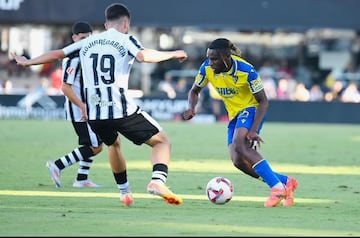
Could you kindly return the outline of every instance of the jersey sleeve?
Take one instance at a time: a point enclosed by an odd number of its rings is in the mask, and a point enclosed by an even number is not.
[[[68,56],[80,50],[80,48],[81,48],[84,41],[85,40],[82,40],[75,42],[63,48],[62,49],[66,57],[67,56]]]
[[[208,82],[208,80],[206,76],[206,62],[203,62],[199,69],[199,70],[196,76],[195,77],[195,85],[202,88],[206,86]]]
[[[76,72],[78,71],[79,63],[79,59],[78,57],[74,58],[68,57],[66,58],[64,58],[62,62],[62,66],[63,82],[69,84],[73,85],[76,78]]]
[[[254,68],[251,68],[248,75],[248,82],[250,87],[250,91],[254,94],[264,89],[262,81],[259,75]]]
[[[136,57],[137,53],[141,50],[144,49],[139,41],[134,36],[130,35],[129,38],[128,48],[129,54],[133,56],[134,57]]]

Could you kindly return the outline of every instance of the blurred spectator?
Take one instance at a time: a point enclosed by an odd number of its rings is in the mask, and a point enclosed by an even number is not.
[[[357,75],[356,69],[353,64],[354,63],[349,63],[343,71],[341,75],[341,80],[350,81],[351,81],[359,79],[357,78],[358,74]]]
[[[277,88],[276,82],[274,78],[265,73],[261,78],[262,78],[264,89],[266,94],[269,100],[270,99],[276,99],[277,97],[276,86]]]
[[[11,81],[12,80],[6,79],[4,81],[3,80],[1,84],[1,88],[0,92],[4,94],[11,94],[13,89],[13,85]]]
[[[277,99],[282,100],[286,100],[290,99],[290,96],[288,94],[288,83],[286,79],[280,79],[278,84],[277,93]]]
[[[324,93],[319,85],[315,84],[312,86],[311,87],[309,91],[310,93],[310,101],[323,101],[324,99]]]
[[[275,70],[273,65],[271,61],[270,60],[266,60],[263,64],[259,69],[258,73],[260,74],[260,77],[264,77],[266,75],[270,77],[275,78]]]
[[[330,71],[330,72],[326,77],[325,82],[324,80],[324,85],[327,89],[331,91],[332,90],[334,86],[336,81],[341,81],[342,79],[342,71],[339,69],[334,69]],[[337,88],[339,85],[338,83]]]
[[[179,78],[176,84],[175,90],[177,94],[178,95],[187,96],[187,93],[189,89],[187,81],[185,78]]]
[[[172,99],[176,97],[176,92],[175,90],[176,86],[172,79],[172,76],[169,74],[165,74],[165,75],[164,79],[159,82],[158,86],[158,90],[167,94],[168,98],[170,98]]]
[[[310,88],[312,84],[311,72],[308,68],[303,65],[299,65],[296,69],[294,75],[294,76],[298,82],[303,82],[306,88]]]
[[[295,100],[294,95],[295,97],[295,91],[297,83],[295,79],[291,77],[291,75],[286,74],[285,77],[279,79],[277,91],[277,99],[280,100]]]
[[[325,100],[329,102],[332,101],[340,101],[342,92],[344,90],[345,84],[343,81],[335,81],[330,91],[326,92],[325,95]]]
[[[62,88],[62,70],[61,65],[58,65],[52,72],[50,75],[51,83],[51,89],[50,93],[54,95],[61,95],[62,93],[61,86]]]
[[[306,88],[304,83],[300,82],[296,85],[294,96],[294,98],[297,102],[298,101],[306,102],[310,100],[310,93],[307,88]]]
[[[360,101],[360,95],[358,87],[356,83],[352,81],[351,81],[344,90],[341,95],[341,101],[344,102],[348,102],[359,103]]]
[[[288,61],[284,59],[280,61],[280,65],[278,69],[276,71],[275,77],[278,79],[289,77],[294,77],[294,74],[293,69],[288,66]]]
[[[7,52],[5,51],[1,51],[0,49],[0,70],[4,70],[5,71],[7,70],[6,66],[7,66],[8,59]]]
[[[50,75],[52,71],[52,64],[50,63],[46,63],[42,65],[40,70],[39,72],[39,76],[42,77],[50,77]]]

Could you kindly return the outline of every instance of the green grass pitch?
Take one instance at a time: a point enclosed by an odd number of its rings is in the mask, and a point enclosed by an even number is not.
[[[146,193],[146,186],[151,176],[150,148],[145,145],[137,146],[122,138],[122,145],[128,168],[128,176],[135,199],[135,204],[131,207],[124,207],[119,201],[119,193],[109,166],[106,147],[96,158],[90,173],[90,178],[104,187],[96,189],[77,189],[72,187],[78,165],[65,169],[62,174],[62,188],[57,190],[51,180],[45,166],[46,160],[55,159],[73,150],[77,145],[77,139],[70,123],[65,121],[9,120],[0,120],[0,236],[201,236],[360,236],[360,125],[280,123],[265,123],[261,135],[265,142],[259,150],[276,171],[296,177],[299,181],[299,187],[295,194],[295,205],[291,207],[264,208],[263,203],[269,194],[269,188],[263,183],[249,177],[238,171],[232,166],[226,144],[226,123],[204,124],[188,122],[160,122],[172,140],[172,159],[169,167],[168,186],[185,200],[181,206],[169,206],[159,198]],[[225,205],[216,205],[209,202],[205,194],[205,187],[210,178],[221,175],[227,177],[233,182],[235,190],[233,199]]]

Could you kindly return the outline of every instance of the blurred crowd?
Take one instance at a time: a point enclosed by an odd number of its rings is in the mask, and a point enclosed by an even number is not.
[[[355,68],[351,64],[344,70],[335,69],[328,72],[323,79],[315,83],[312,78],[312,73],[308,68],[301,66],[294,69],[287,66],[285,61],[281,66],[277,68],[271,65],[265,64],[259,69],[259,73],[263,81],[265,89],[269,99],[275,100],[308,101],[327,101],[356,102],[354,103],[360,102],[359,81],[360,83],[360,67]]]
[[[257,67],[258,72],[262,78],[266,93],[270,100],[286,100],[307,102],[310,101],[329,101],[352,102],[356,103],[360,102],[360,66],[350,64],[343,70],[338,69],[330,70],[320,79],[314,80],[315,71],[304,65],[295,66],[290,66],[286,60],[267,60]],[[35,87],[42,87],[46,89],[46,93],[50,95],[61,95],[61,79],[62,71],[60,63],[42,65],[39,70],[35,72],[27,68],[20,67],[2,51],[0,58],[1,67],[0,82],[1,82],[0,93],[5,94],[25,93],[30,90],[34,89],[31,81],[24,84],[23,88],[13,87],[17,80],[31,78],[37,79],[38,85]],[[152,94],[162,95],[172,99],[179,97],[184,98],[192,83],[199,63],[196,60],[184,65],[168,65],[156,74],[152,74]],[[192,72],[181,74],[171,74],[174,68],[181,72]],[[211,91],[205,91],[210,98],[216,99],[215,93],[208,93]],[[25,51],[23,55],[28,56]],[[159,67],[164,67],[164,65],[159,65]]]
[[[52,64],[45,64],[40,66],[38,70],[34,71],[29,68],[20,66],[16,64],[14,60],[8,58],[7,53],[1,51],[0,56],[0,94],[26,94],[32,91],[39,90],[37,89],[42,88],[46,94],[51,95],[62,95],[61,87],[62,83],[62,75],[61,62],[56,63]],[[22,55],[29,57],[26,51]]]
[[[262,79],[269,100],[286,100],[307,102],[310,101],[331,101],[352,102],[356,103],[360,102],[360,93],[359,89],[360,83],[360,67],[355,68],[351,64],[344,70],[335,69],[328,72],[320,82],[314,82],[312,77],[313,73],[306,66],[300,66],[296,68],[292,68],[288,66],[286,61],[282,61],[277,65],[267,61],[257,69]],[[170,98],[174,98],[178,95],[183,95],[191,86],[193,78],[178,77],[177,78],[165,73],[164,77],[158,84],[157,90],[164,93]]]

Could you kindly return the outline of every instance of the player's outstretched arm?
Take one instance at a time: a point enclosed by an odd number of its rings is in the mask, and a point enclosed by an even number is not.
[[[140,62],[155,63],[172,59],[177,59],[181,62],[185,61],[188,57],[186,52],[182,50],[168,51],[160,51],[152,49],[143,49],[137,54],[136,59]]]
[[[37,57],[31,59],[27,59],[27,58],[23,56],[19,56],[14,53],[11,53],[12,57],[14,58],[18,65],[24,66],[25,67],[33,65],[38,65],[47,63],[51,63],[58,60],[65,58],[65,54],[64,54],[63,50],[54,50],[47,52]]]

